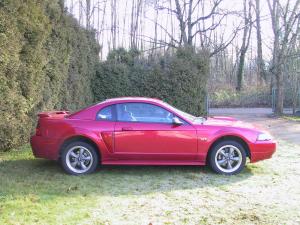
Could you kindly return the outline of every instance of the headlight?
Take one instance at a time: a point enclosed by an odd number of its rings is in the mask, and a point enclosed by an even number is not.
[[[270,134],[264,133],[262,133],[258,135],[257,140],[260,141],[265,141],[272,140],[272,136]]]

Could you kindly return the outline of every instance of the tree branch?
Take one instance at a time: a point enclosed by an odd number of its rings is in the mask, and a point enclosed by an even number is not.
[[[209,18],[213,15],[216,14],[216,10],[219,5],[223,0],[215,0],[214,5],[211,11],[208,15],[200,17],[198,17],[195,21],[191,23],[191,26],[193,26],[199,22],[199,21],[208,19]]]

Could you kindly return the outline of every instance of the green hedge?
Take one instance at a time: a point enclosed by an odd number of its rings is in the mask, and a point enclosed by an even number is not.
[[[159,98],[183,110],[196,115],[201,115],[205,114],[205,106],[206,88],[209,65],[209,59],[204,52],[196,53],[190,49],[178,49],[175,54],[167,55],[150,60],[140,57],[138,52],[133,50],[127,51],[121,48],[109,53],[107,61],[100,63],[98,67],[97,74],[93,87],[95,98],[98,101],[113,97],[124,96],[142,96]]]
[[[61,2],[57,0],[48,0],[44,1],[32,0],[27,1],[17,0],[2,0],[0,4],[0,149],[7,149],[19,145],[28,140],[36,119],[36,113],[42,110],[65,109],[77,109],[95,102],[91,88],[91,81],[94,80],[98,57],[99,47],[95,40],[93,33],[87,31],[79,26],[75,19],[64,12]]]
[[[190,49],[178,49],[175,54],[167,54],[163,56],[157,56],[152,59],[142,57],[137,50],[127,51],[121,48],[110,52],[106,61],[99,63],[99,46],[96,41],[94,33],[90,32],[79,26],[75,19],[64,11],[60,0],[1,0],[0,5],[0,149],[5,150],[22,144],[28,141],[30,134],[34,129],[38,111],[60,109],[76,110],[98,101],[113,97],[126,96],[143,96],[159,98],[185,111],[198,115],[205,114],[205,100],[209,58],[205,56],[205,52],[196,53]]]

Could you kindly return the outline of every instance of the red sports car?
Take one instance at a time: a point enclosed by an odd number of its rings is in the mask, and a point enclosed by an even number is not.
[[[106,165],[208,165],[217,173],[230,175],[239,173],[244,168],[247,156],[253,162],[270,158],[276,149],[276,143],[268,133],[257,129],[253,125],[228,117],[212,117],[208,118],[196,117],[181,111],[160,100],[156,99],[137,97],[120,98],[110,99],[72,114],[65,111],[46,112],[40,113],[35,135],[31,137],[31,145],[35,157],[43,158],[60,161],[66,172],[76,175],[94,172],[99,163]]]

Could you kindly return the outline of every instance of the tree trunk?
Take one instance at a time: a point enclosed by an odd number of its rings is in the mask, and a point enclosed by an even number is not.
[[[116,34],[116,16],[117,18],[116,11],[116,0],[112,0],[111,3],[111,30],[112,46],[113,50],[116,49],[116,37],[117,39]]]
[[[284,94],[284,89],[283,76],[282,69],[278,68],[277,75],[276,73],[276,78],[277,96],[276,103],[275,112],[277,115],[281,115],[283,114],[283,110]]]
[[[257,81],[258,83],[262,81],[262,79],[266,80],[266,74],[265,67],[262,54],[262,40],[261,33],[260,14],[260,0],[256,0],[256,6],[255,10],[256,14],[256,25],[257,43]]]
[[[297,100],[298,99],[294,98],[293,99],[292,105],[293,115],[295,115],[297,106]]]
[[[242,43],[240,56],[239,59],[237,75],[237,85],[236,89],[239,93],[241,91],[243,84],[243,76],[245,59],[246,53],[249,45],[251,32],[251,26],[252,28],[251,21],[251,4],[249,0],[249,7],[247,11],[247,0],[244,0],[244,26]]]
[[[281,2],[277,0],[269,0],[267,1],[271,17],[272,27],[274,36],[273,49],[273,57],[271,71],[275,76],[276,80],[277,96],[276,102],[275,113],[279,115],[283,114],[284,90],[284,78],[283,67],[287,61],[289,50],[290,45],[293,41],[299,35],[299,31],[297,26],[299,26],[299,21],[300,17],[298,16],[300,0],[295,1],[291,6],[291,4],[281,5]],[[291,32],[295,30],[297,32]]]
[[[90,0],[86,0],[86,28],[89,29],[90,29],[90,22],[91,14],[90,16],[91,12],[91,2]]]
[[[127,45],[125,44],[126,42],[127,37],[126,36],[125,30],[127,18],[127,13],[128,1],[126,0],[124,13],[123,20],[123,25],[122,40],[122,46],[123,46]]]
[[[179,1],[180,0],[175,0],[176,8],[176,16],[179,22],[180,27],[179,25],[181,36],[181,40],[179,41],[184,43],[182,44],[185,46],[187,46],[188,42],[188,40],[185,30],[185,24],[182,11]]]
[[[155,17],[154,32],[154,44],[152,52],[153,55],[154,50],[155,52],[157,47],[157,43],[158,37],[157,39],[158,31],[157,33],[158,29],[157,30],[158,26],[158,10],[157,6],[158,4],[158,0],[156,0],[155,3]]]
[[[237,76],[237,85],[236,89],[239,93],[242,89],[243,83],[243,75],[244,69],[245,57],[245,53],[247,52],[243,51],[242,51],[240,55],[239,63],[238,67]]]
[[[192,14],[193,0],[189,0],[189,7],[187,21],[187,33],[188,31],[187,44],[190,46],[192,46],[192,39],[193,41],[192,32],[192,26],[191,22],[192,24],[191,20]]]

